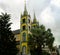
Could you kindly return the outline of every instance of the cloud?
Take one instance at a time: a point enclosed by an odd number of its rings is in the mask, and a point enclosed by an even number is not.
[[[54,6],[55,5],[51,6],[51,10],[56,21],[56,26],[59,26],[60,28],[59,22],[60,24],[60,7]]]
[[[28,7],[31,13],[33,13],[35,11],[37,18],[43,10],[49,5],[51,0],[32,0],[34,1],[30,0],[28,6],[30,7]]]
[[[44,9],[40,16],[40,22],[46,26],[47,28],[51,28],[53,31],[53,27],[55,27],[55,20],[53,16],[52,17],[51,8],[50,7],[46,7],[48,8]]]
[[[52,4],[56,6],[60,7],[60,0],[51,0],[51,4]]]
[[[4,14],[4,10],[0,8],[0,15],[2,11]]]

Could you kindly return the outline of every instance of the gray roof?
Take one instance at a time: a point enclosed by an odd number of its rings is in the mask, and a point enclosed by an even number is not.
[[[20,33],[20,29],[16,30],[15,31],[14,29],[13,34],[19,34]]]

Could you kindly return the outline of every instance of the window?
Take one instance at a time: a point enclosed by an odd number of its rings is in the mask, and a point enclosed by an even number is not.
[[[24,32],[22,36],[22,40],[25,41],[26,41],[26,33]]]
[[[26,48],[27,47],[23,46],[22,51],[22,55],[26,55]]]
[[[25,28],[27,27],[23,26],[23,30],[25,30]]]
[[[25,19],[23,19],[23,23],[25,23]]]

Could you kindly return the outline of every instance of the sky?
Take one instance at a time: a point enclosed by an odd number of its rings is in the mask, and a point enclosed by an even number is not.
[[[26,0],[26,4],[28,12],[31,16],[31,19],[33,19],[34,12],[35,12],[37,20],[38,21],[40,22],[38,23],[45,25],[46,28],[50,28],[51,29],[53,34],[54,34],[55,40],[54,44],[57,45],[59,45],[60,43],[60,0]],[[6,13],[11,14],[11,21],[13,24],[11,26],[12,30],[15,30],[20,28],[20,17],[22,12],[23,14],[24,8],[24,0],[0,0],[0,15],[2,11],[3,12],[8,12]]]

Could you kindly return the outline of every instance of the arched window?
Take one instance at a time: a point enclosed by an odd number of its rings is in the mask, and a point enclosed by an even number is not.
[[[23,19],[23,23],[25,23],[25,19]]]
[[[23,26],[23,30],[27,29],[26,28],[26,26]]]
[[[25,41],[26,41],[26,33],[24,32],[22,36],[22,40]]]
[[[22,49],[22,55],[26,55],[26,46],[23,46]]]

